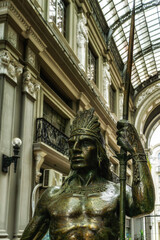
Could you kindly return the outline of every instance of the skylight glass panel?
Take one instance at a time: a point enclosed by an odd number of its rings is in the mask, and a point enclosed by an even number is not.
[[[146,65],[146,66],[150,66],[151,62],[154,61],[154,60],[153,56],[149,56],[151,57],[148,59],[145,58],[145,55],[144,57]]]
[[[148,33],[149,32],[145,32],[145,33],[139,35],[139,40],[142,41],[143,40],[144,42],[144,39],[148,37],[149,40]]]
[[[158,34],[156,35],[150,36],[151,40],[154,41],[154,40],[159,39],[159,35]]]
[[[136,25],[136,30],[138,31],[142,29],[146,26],[146,23],[143,18],[143,21],[139,22],[140,21],[137,21],[135,27]]]
[[[124,32],[130,32],[130,24],[129,26],[128,21],[126,26],[122,25],[124,30]]]
[[[147,3],[152,3],[151,0],[136,0],[136,9],[137,13],[135,15],[135,29],[134,50],[133,57],[136,62],[133,68],[132,75],[132,81],[133,87],[139,86],[140,82],[144,81],[148,79],[148,74],[156,74],[157,70],[160,71],[160,42],[159,38],[160,34],[160,6],[154,6]],[[133,8],[133,0],[101,0],[103,1],[98,0],[103,11],[105,15],[108,26],[111,26],[113,30],[113,34],[112,36],[114,40],[120,54],[123,62],[126,64],[128,52],[128,44],[130,35],[130,31],[131,19],[129,18],[131,9]],[[154,5],[158,4],[158,0],[157,1],[153,1]]]
[[[106,1],[104,0],[100,1],[99,3],[101,7],[101,8],[105,8],[103,7],[106,6]]]
[[[146,43],[146,41],[150,42],[150,39],[148,35],[147,37],[139,39],[141,44]]]
[[[120,50],[119,50],[121,55],[123,55],[126,51],[125,47],[124,47]]]
[[[155,50],[154,52],[154,56],[158,59],[160,59],[160,51],[159,50]]]
[[[121,17],[127,13],[127,8],[123,8],[119,11],[118,12],[118,16]]]
[[[141,21],[141,18],[144,18],[144,12],[142,11],[140,12],[138,12],[135,16],[136,23],[137,21]],[[137,4],[136,7],[137,9]]]
[[[150,76],[154,76],[156,73],[156,71],[150,70],[149,69],[148,73]]]
[[[147,19],[147,23],[148,27],[154,26],[155,25],[159,25],[159,21],[158,18],[154,19],[153,20],[153,16],[152,19],[151,17],[152,21],[148,21]]]
[[[139,44],[135,44],[137,45],[134,45],[134,54],[136,54],[140,52],[141,50],[141,48]]]
[[[154,14],[154,17],[157,17],[157,8],[155,7],[153,7],[149,9],[146,9],[145,14],[146,17],[151,17],[152,15],[152,18]]]
[[[151,0],[143,0],[144,5],[145,4],[151,2]]]
[[[123,37],[124,35],[124,33],[122,27],[120,25],[120,27],[116,29],[117,30],[113,33],[113,37],[117,36],[118,35],[120,36],[118,37]]]
[[[159,26],[155,25],[151,26],[150,25],[149,32],[150,32],[154,31],[159,30]]]
[[[127,54],[126,53],[122,56],[122,60],[125,65],[127,62]]]
[[[122,44],[125,40],[125,37],[120,38],[117,42],[116,40],[116,45],[118,46]]]
[[[102,7],[102,11],[104,14],[105,15],[111,10],[111,6],[107,5],[103,8]]]
[[[111,26],[117,19],[116,14],[115,16],[111,16],[113,17],[109,19],[108,24]]]
[[[115,6],[117,11],[119,11],[124,7],[128,7],[124,2],[120,2],[116,5]]]
[[[141,40],[141,48],[143,49],[148,47],[149,45],[150,47],[150,42],[146,41],[145,41],[143,44]]]
[[[148,30],[144,25],[143,28],[139,29],[137,32],[138,35],[140,35],[144,33],[148,33]]]

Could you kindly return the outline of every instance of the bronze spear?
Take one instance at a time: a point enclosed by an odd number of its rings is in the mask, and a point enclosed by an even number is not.
[[[135,0],[133,0],[133,7],[131,21],[130,35],[128,53],[127,68],[125,74],[124,80],[125,86],[124,94],[123,109],[123,119],[128,120],[129,103],[129,99],[131,83],[131,73],[132,69],[133,53],[134,34],[135,16]],[[120,240],[125,240],[125,209],[126,189],[126,166],[128,159],[127,153],[122,147],[119,155],[118,153],[118,158],[120,162]]]

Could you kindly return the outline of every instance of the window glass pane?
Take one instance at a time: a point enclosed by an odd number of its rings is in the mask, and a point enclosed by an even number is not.
[[[43,109],[43,117],[50,123],[59,130],[64,133],[65,133],[66,121],[66,119],[65,119],[51,107],[48,103],[44,102]]]

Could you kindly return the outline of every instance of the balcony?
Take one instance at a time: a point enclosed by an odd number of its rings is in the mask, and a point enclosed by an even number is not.
[[[43,118],[38,118],[36,121],[36,142],[42,142],[53,148],[64,155],[69,156],[68,138],[68,137],[56,128],[46,120]]]

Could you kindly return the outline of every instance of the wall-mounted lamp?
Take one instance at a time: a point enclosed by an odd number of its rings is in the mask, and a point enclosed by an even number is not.
[[[12,141],[14,155],[11,157],[9,157],[3,154],[2,159],[2,172],[3,172],[7,173],[8,171],[8,167],[12,164],[10,163],[14,163],[14,172],[16,172],[17,163],[17,159],[21,156],[17,155],[19,154],[20,147],[22,144],[22,143],[21,139],[17,138],[14,138]]]

